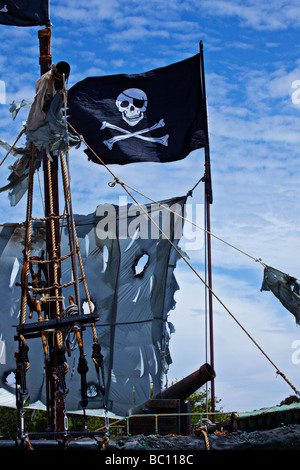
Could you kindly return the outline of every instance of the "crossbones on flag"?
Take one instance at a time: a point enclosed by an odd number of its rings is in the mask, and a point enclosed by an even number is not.
[[[68,120],[75,130],[82,135],[88,145],[105,164],[126,164],[136,162],[168,162],[183,159],[193,150],[204,147],[208,141],[207,134],[206,107],[200,72],[200,53],[190,58],[166,67],[135,75],[116,75],[87,78],[73,86],[68,92]],[[91,150],[86,150],[88,157],[96,163],[101,163]]]
[[[0,24],[16,26],[31,26],[48,25],[50,21],[49,18],[49,0],[2,0],[0,2]]]

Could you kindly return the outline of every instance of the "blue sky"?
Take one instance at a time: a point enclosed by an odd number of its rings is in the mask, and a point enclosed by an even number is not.
[[[300,215],[299,173],[300,153],[300,104],[293,103],[293,83],[300,78],[300,7],[297,1],[174,0],[138,2],[133,0],[73,1],[52,0],[51,7],[53,63],[64,60],[71,64],[70,86],[88,76],[143,72],[188,58],[198,52],[200,39],[204,44],[204,49],[214,203],[211,208],[211,229],[213,233],[255,257],[260,257],[266,263],[300,279],[299,255]],[[300,347],[300,334],[294,318],[269,292],[260,292],[263,275],[262,265],[213,238],[213,289],[216,293],[279,368],[296,387],[300,387],[300,365],[297,351]],[[276,405],[293,392],[218,302],[214,300],[214,318],[216,393],[224,409],[241,411]],[[14,100],[33,100],[35,82],[39,76],[37,28],[23,28],[0,26],[0,79],[6,84],[6,104],[0,104],[0,138],[12,143],[20,131],[28,111],[22,110],[14,122],[11,118],[8,105]],[[204,314],[203,290],[194,274],[180,261],[176,274],[181,289],[176,295],[177,307],[169,316],[176,329],[170,344],[173,360],[168,377],[180,379],[197,369],[205,361]],[[198,150],[181,162],[166,164],[135,164],[112,168],[121,179],[156,200],[184,194],[204,175],[203,151]],[[90,213],[102,202],[118,202],[123,193],[120,188],[107,186],[112,177],[102,168],[87,161],[82,149],[71,154],[71,166],[74,209],[76,213]],[[25,220],[25,200],[12,209],[5,192],[0,197],[0,223]],[[188,252],[192,264],[202,276],[204,255],[201,236]],[[193,215],[203,203],[203,187],[199,185],[192,199]],[[1,185],[5,184],[13,157],[1,167]],[[201,218],[196,222],[203,227]]]

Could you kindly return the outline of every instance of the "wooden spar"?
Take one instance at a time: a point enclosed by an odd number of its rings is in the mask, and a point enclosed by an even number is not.
[[[53,334],[49,336],[49,355],[48,378],[49,400],[47,404],[49,422],[48,425],[53,432],[62,432],[64,428],[65,409],[64,398],[59,391],[59,381],[57,371],[57,360],[55,336]],[[44,152],[43,162],[44,182],[45,217],[54,216],[59,216],[58,176],[58,157],[53,155],[49,167],[48,166],[49,161],[47,156]],[[49,27],[38,31],[40,54],[39,62],[41,75],[43,75],[49,71],[52,65],[51,48],[51,28]],[[48,260],[53,259],[53,253],[56,253],[56,258],[60,259],[59,236],[59,219],[54,217],[53,221],[46,219],[46,251]],[[54,263],[48,263],[48,287],[54,285]],[[49,302],[49,310],[48,312],[50,320],[56,318],[58,313],[56,310],[57,306],[57,302]],[[60,262],[56,261],[58,267],[57,272],[57,282],[60,286],[61,269]],[[51,227],[52,222],[54,222],[54,240]],[[52,291],[49,295],[54,295]],[[49,407],[51,411],[49,417]]]
[[[206,121],[206,133],[207,143],[205,146],[205,203],[206,225],[207,258],[208,280],[209,291],[208,293],[209,315],[210,361],[210,365],[214,370],[214,346],[213,323],[213,308],[212,285],[211,247],[211,237],[210,214],[210,203],[211,205],[213,200],[212,193],[211,174],[210,159],[209,138],[208,131],[207,108],[206,97],[205,78],[204,69],[203,46],[203,42],[200,40],[200,79],[201,81],[203,98],[205,103]],[[214,377],[211,381],[211,411],[215,413],[215,396]]]

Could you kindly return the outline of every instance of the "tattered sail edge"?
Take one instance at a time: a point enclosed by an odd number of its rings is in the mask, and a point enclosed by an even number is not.
[[[261,291],[271,291],[279,300],[283,306],[295,316],[297,326],[300,325],[300,297],[299,293],[300,285],[296,278],[292,277],[287,274],[269,266],[266,266],[264,270],[264,275],[263,282],[261,287]]]
[[[54,90],[54,78],[52,72],[56,66],[53,66],[52,70],[41,77],[36,84],[36,95],[33,104],[26,100],[19,102],[12,102],[9,109],[14,120],[21,108],[26,107],[30,107],[29,113],[26,125],[26,142],[24,148],[11,146],[1,139],[0,144],[4,149],[12,152],[14,156],[19,156],[18,160],[10,167],[11,173],[7,180],[11,181],[6,185],[0,188],[0,192],[10,190],[9,195],[11,206],[15,206],[20,201],[27,190],[28,183],[23,180],[28,180],[29,164],[32,142],[35,147],[35,161],[34,165],[36,170],[40,167],[44,152],[52,162],[51,154],[55,155],[59,155],[61,151],[66,152],[69,146],[75,146],[77,149],[81,144],[81,140],[76,136],[68,132],[66,125],[63,119],[62,109],[64,102],[62,92]]]

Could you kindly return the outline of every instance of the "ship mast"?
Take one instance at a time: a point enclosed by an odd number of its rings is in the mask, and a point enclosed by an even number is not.
[[[55,262],[48,263],[48,287],[52,287],[54,283],[60,285],[61,271],[59,238],[59,200],[58,177],[58,156],[53,154],[51,162],[44,151],[43,160],[44,186],[44,195],[46,227],[46,258]],[[57,373],[57,364],[56,343],[53,336],[49,338],[49,369],[45,375],[48,376],[49,402],[46,407],[51,410],[50,417],[50,426],[52,431],[60,432],[64,430],[64,413],[65,409],[64,402],[64,398],[59,391],[59,381]],[[49,26],[44,29],[38,31],[40,54],[39,62],[41,75],[43,75],[49,71],[52,65],[51,46],[51,27]],[[55,319],[58,313],[62,313],[56,311],[58,305],[61,310],[61,304],[56,302],[49,302],[48,313],[50,319]],[[55,294],[50,291],[50,296]]]
[[[93,308],[89,294],[73,216],[68,173],[63,151],[57,152],[53,151],[50,156],[44,149],[42,156],[44,179],[44,218],[32,218],[32,212],[35,142],[33,137],[30,146],[31,155],[28,182],[28,192],[24,247],[24,262],[21,275],[21,283],[16,284],[22,286],[20,318],[16,339],[19,343],[19,349],[16,355],[16,391],[18,408],[21,412],[20,429],[21,441],[25,438],[24,429],[23,408],[24,398],[28,393],[26,385],[26,373],[29,368],[29,363],[27,339],[41,336],[45,358],[45,374],[47,417],[47,431],[38,437],[50,436],[54,437],[71,435],[68,431],[67,413],[65,407],[65,397],[69,391],[64,378],[69,369],[65,356],[65,350],[70,356],[75,347],[70,348],[69,333],[75,333],[79,354],[77,370],[81,377],[81,405],[84,415],[88,404],[87,383],[87,373],[89,368],[84,349],[82,335],[84,324],[89,323],[92,329],[93,341],[91,357],[94,365],[100,391],[104,397],[105,391],[103,369],[103,357],[97,335],[95,322],[99,319]],[[51,28],[48,26],[38,32],[40,55],[41,82],[49,86],[50,104],[47,95],[43,96],[42,111],[47,114],[51,109],[53,94],[61,100],[64,93],[64,106],[66,109],[65,83],[70,73],[70,65],[63,61],[52,65],[51,48]],[[39,220],[45,222],[46,242],[46,259],[42,250],[41,257],[31,255],[32,220]],[[62,273],[61,262],[68,259],[72,262],[72,281],[62,285]],[[60,246],[63,226],[67,228],[69,239],[69,252],[61,256]],[[83,283],[83,288],[90,312],[83,315],[80,308],[79,281]],[[65,204],[63,216],[59,212],[59,192],[58,177],[60,172],[62,179]],[[62,291],[73,285],[75,295],[68,295],[69,304],[66,308]],[[26,323],[26,312],[29,306],[29,319],[36,310],[39,320]],[[77,270],[77,259],[80,267],[80,279]],[[104,435],[103,431],[91,433]],[[40,83],[37,87],[38,96]],[[58,139],[60,133],[55,133]],[[61,168],[59,171],[59,156]],[[33,105],[39,103],[38,99]],[[100,369],[102,373],[100,380]]]

